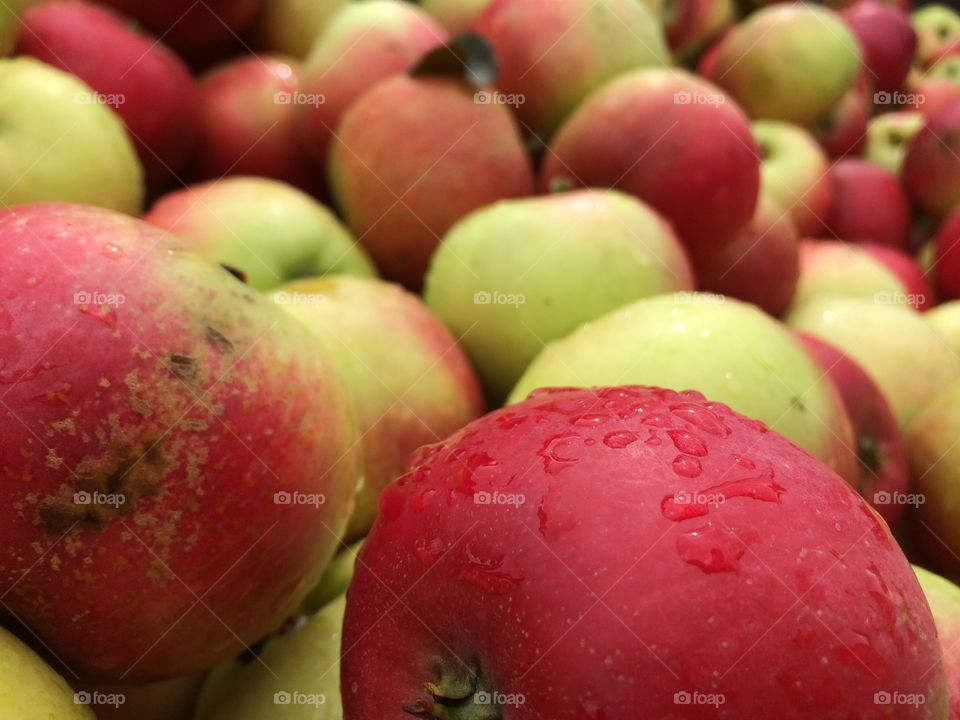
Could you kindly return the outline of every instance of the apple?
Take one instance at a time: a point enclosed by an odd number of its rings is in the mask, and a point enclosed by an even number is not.
[[[420,298],[389,282],[340,275],[302,280],[279,287],[272,300],[295,316],[320,339],[346,386],[358,420],[363,479],[346,532],[348,542],[365,535],[376,516],[377,498],[382,488],[401,473],[409,455],[420,446],[441,439],[483,413],[484,407],[478,382],[455,337],[431,314]]]
[[[378,521],[362,550],[347,598],[341,663],[344,716],[353,720],[380,720],[412,714],[423,718],[686,719],[777,717],[786,720],[821,718],[946,717],[947,693],[934,621],[912,569],[882,519],[831,470],[767,427],[697,393],[635,387],[544,390],[515,406],[495,411],[414,458],[408,473],[385,489]],[[916,705],[892,715],[876,701],[886,693],[915,698]],[[463,458],[473,458],[483,472],[464,471]]]
[[[343,116],[329,156],[331,188],[349,228],[370,253],[385,277],[415,289],[420,288],[430,257],[443,236],[456,221],[476,209],[500,200],[533,194],[533,172],[516,125],[507,108],[500,104],[481,102],[466,84],[450,77],[397,75],[374,86],[360,97]]]
[[[713,85],[681,70],[647,69],[620,75],[595,92],[579,107],[552,139],[540,176],[541,191],[581,186],[614,187],[642,199],[672,223],[695,265],[705,261],[754,216],[760,182],[760,159],[747,119],[735,103]]]
[[[616,191],[583,190],[524,199],[502,201],[468,215],[451,229],[434,255],[426,279],[424,295],[427,304],[458,338],[479,373],[488,397],[501,402],[545,343],[564,337],[580,325],[639,298],[674,291],[693,291],[694,279],[682,247],[668,225],[644,203]]]
[[[960,354],[960,301],[953,300],[936,306],[926,314],[925,318],[953,352]]]
[[[474,29],[493,45],[498,62],[496,87],[503,98],[516,98],[515,111],[526,131],[546,141],[590,93],[615,76],[640,68],[667,66],[669,55],[660,22],[641,1],[633,0],[493,0],[476,21]]]
[[[868,126],[864,151],[864,156],[866,160],[885,169],[895,176],[899,176],[908,143],[913,136],[923,126],[923,116],[916,112],[901,111],[881,113],[870,119]]]
[[[951,300],[960,299],[960,205],[942,223],[938,229],[934,241],[934,251],[933,274],[937,287],[945,298]]]
[[[235,58],[209,71],[200,79],[199,141],[192,168],[192,177],[197,180],[216,179],[229,174],[262,176],[279,180],[307,190],[317,189],[323,184],[304,157],[299,145],[294,122],[294,111],[298,104],[322,102],[322,99],[298,92],[299,65],[294,59],[275,56],[255,55]]]
[[[788,213],[771,200],[761,195],[754,218],[736,234],[734,240],[724,244],[722,250],[715,254],[709,263],[702,263],[697,272],[701,288],[755,304],[772,316],[779,316],[789,307],[794,295],[799,272],[798,234]]]
[[[752,123],[751,128],[761,154],[761,195],[771,200],[788,213],[798,233],[803,236],[815,235],[822,229],[823,219],[830,207],[831,195],[828,160],[823,151],[809,132],[795,125],[780,121],[763,120]]]
[[[117,99],[112,106],[125,123],[143,167],[148,188],[159,189],[183,169],[196,137],[196,111],[199,93],[189,68],[159,40],[139,34],[130,28],[127,19],[105,8],[76,0],[46,2],[29,9],[23,15],[23,29],[16,49],[19,54],[28,55],[73,74],[90,86],[99,96]]]
[[[472,31],[477,19],[487,7],[491,4],[492,0],[421,0],[420,7],[429,14],[452,36],[460,35]]]
[[[815,336],[835,346],[861,365],[882,390],[894,411],[901,429],[906,430],[917,415],[927,404],[941,393],[944,386],[960,376],[960,358],[949,349],[934,330],[912,308],[899,304],[839,296],[817,297],[795,307],[787,317],[787,323],[795,329]]]
[[[865,77],[861,75],[856,83],[847,92],[828,114],[813,124],[812,131],[829,157],[836,159],[851,155],[861,155],[871,110],[869,90]]]
[[[911,14],[911,22],[917,35],[918,43],[916,54],[916,61],[922,67],[928,67],[934,64],[943,56],[944,52],[955,46],[960,40],[960,16],[952,7],[941,4],[932,4],[914,10]]]
[[[343,720],[339,682],[339,658],[345,600],[342,595],[291,631],[271,638],[256,659],[244,662],[236,660],[214,669],[209,677],[192,720],[265,720],[274,718],[288,720]]]
[[[93,712],[88,705],[78,701],[86,698],[76,698],[66,681],[29,648],[0,626],[0,707],[5,717],[21,720],[96,720]]]
[[[444,43],[447,39],[445,31],[424,12],[412,4],[393,0],[367,0],[350,4],[333,18],[313,45],[302,67],[298,92],[305,98],[316,98],[318,102],[297,104],[293,110],[301,150],[311,159],[322,175],[326,168],[329,148],[342,115],[359,96],[382,80],[407,70],[429,50]]]
[[[779,119],[807,126],[827,115],[854,84],[860,65],[858,42],[834,11],[810,4],[775,4],[762,8],[737,25],[723,40],[714,71],[716,82],[733,96],[752,118]]]
[[[853,428],[859,471],[854,486],[859,494],[885,519],[892,529],[902,515],[910,481],[906,450],[902,436],[892,409],[879,388],[858,364],[836,348],[812,336],[799,333],[800,338],[807,350],[832,381],[842,399]]]
[[[309,343],[307,329],[223,269],[177,247],[170,236],[147,223],[104,210],[56,203],[9,208],[0,213],[0,286],[6,288],[0,325],[1,382],[5,388],[0,434],[16,454],[6,454],[0,504],[9,509],[0,530],[0,582],[7,607],[59,658],[84,679],[132,682],[176,677],[207,668],[270,633],[295,611],[332,556],[350,514],[359,470],[354,446],[358,438],[346,392],[319,343]]]
[[[301,60],[305,58],[313,44],[333,17],[351,4],[350,0],[324,0],[320,3],[309,0],[264,0],[255,22],[254,38],[257,46],[262,52],[290,56]]]
[[[331,602],[337,597],[345,593],[352,579],[354,571],[357,554],[362,546],[363,540],[342,548],[334,557],[328,565],[320,581],[303,601],[302,610],[305,614],[312,615]]]
[[[841,16],[860,44],[863,64],[870,83],[875,91],[892,93],[901,89],[909,71],[917,46],[917,36],[912,26],[908,12],[876,0],[860,0],[842,11]]]
[[[736,21],[737,13],[736,4],[731,0],[669,0],[665,4],[663,13],[666,37],[670,48],[677,57],[683,59],[695,58],[721,34]]]
[[[159,198],[143,219],[177,236],[185,246],[211,260],[241,271],[250,286],[263,291],[296,278],[340,273],[367,276],[375,275],[376,271],[366,254],[330,210],[302,191],[278,181],[259,177],[230,176],[219,180],[191,186]]]
[[[6,56],[13,52],[19,36],[21,27],[21,15],[28,8],[37,2],[37,0],[8,0],[0,5],[0,56]]]
[[[903,165],[903,178],[908,191],[923,209],[938,217],[945,217],[955,206],[960,205],[960,101],[947,106],[927,116],[924,125],[909,142]]]
[[[958,643],[960,639],[960,588],[952,582],[921,567],[913,567],[930,607],[937,629],[943,652],[943,665],[946,673],[949,702],[949,719],[960,717],[960,647]]]
[[[2,144],[4,161],[0,170],[0,192],[4,206],[54,200],[89,204],[132,214],[139,214],[144,193],[142,168],[122,122],[105,103],[112,100],[95,94],[74,76],[28,57],[0,59],[0,124],[4,129]]]
[[[564,339],[549,343],[524,373],[508,399],[512,404],[520,401],[536,388],[545,387],[638,383],[697,390],[767,424],[853,482],[857,474],[852,429],[835,389],[787,328],[757,308],[723,296],[692,293],[678,293],[639,300],[579,328]]]
[[[832,201],[824,219],[827,234],[839,239],[855,242],[868,242],[898,248],[906,247],[910,222],[911,210],[908,198],[896,177],[881,166],[859,158],[844,158],[830,167],[829,179],[832,190]]]
[[[914,72],[910,78],[908,88],[909,92],[903,99],[905,108],[922,114],[926,117],[953,103],[960,102],[960,77],[954,74],[960,72],[960,62],[955,58],[948,58],[924,73]]]

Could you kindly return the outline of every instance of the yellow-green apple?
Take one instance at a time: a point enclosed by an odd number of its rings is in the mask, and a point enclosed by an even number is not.
[[[245,55],[233,59],[209,71],[200,79],[199,128],[199,141],[192,167],[192,177],[197,180],[216,179],[229,174],[262,176],[280,180],[307,190],[315,190],[322,186],[320,175],[307,162],[299,145],[294,123],[294,112],[297,105],[322,103],[323,99],[298,92],[299,63],[291,58],[262,55]]]
[[[940,304],[926,313],[925,318],[953,352],[960,355],[960,302],[955,300]]]
[[[6,449],[0,501],[9,510],[0,529],[0,584],[5,608],[21,620],[67,666],[86,679],[137,681],[168,678],[208,668],[273,631],[295,611],[332,556],[350,514],[359,471],[355,445],[358,437],[347,393],[320,344],[308,343],[309,330],[223,269],[177,247],[173,237],[144,222],[104,210],[73,205],[41,204],[6,209],[0,216],[0,286],[6,288],[0,308],[0,383],[5,389],[0,431]]]
[[[865,159],[884,168],[895,176],[899,176],[908,143],[913,136],[923,126],[923,117],[919,112],[900,111],[883,113],[875,116],[869,121],[864,151]]]
[[[44,201],[74,202],[103,207],[131,214],[139,214],[144,193],[142,168],[122,122],[106,103],[117,99],[99,96],[74,76],[28,57],[0,59],[0,123],[5,129],[2,146],[5,159],[0,170],[0,194],[4,206]]]
[[[934,304],[934,292],[921,267],[912,257],[899,250],[867,243],[854,244],[838,241],[805,239],[800,242],[800,272],[793,306],[798,307],[815,298],[841,296],[860,298],[882,304],[893,304],[909,306],[923,311]]]
[[[547,345],[526,371],[511,394],[510,402],[519,402],[536,388],[554,386],[589,386],[609,384],[641,383],[701,392],[767,424],[835,469],[842,477],[854,482],[857,472],[851,426],[836,390],[789,330],[757,308],[723,296],[693,293],[679,293],[640,300],[583,326],[565,338]]]
[[[345,593],[353,576],[357,554],[362,546],[363,539],[353,544],[341,548],[328,565],[321,579],[304,600],[302,610],[305,614],[312,615],[337,597]]]
[[[330,210],[300,190],[282,182],[260,177],[231,176],[220,180],[194,185],[160,197],[143,219],[176,235],[185,246],[211,260],[241,271],[252,288],[264,290],[294,279],[329,274],[375,275],[376,271],[366,254]]]
[[[84,696],[77,697],[66,681],[27,646],[16,637],[0,626],[0,712],[6,718],[21,720],[96,720]]]
[[[342,115],[361,94],[388,77],[406,71],[429,50],[446,42],[446,32],[424,12],[412,4],[395,0],[368,0],[350,4],[333,18],[312,46],[301,70],[298,90],[305,97],[322,98],[322,102],[300,103],[294,107],[294,118],[301,149],[324,174],[329,148]]]
[[[843,158],[831,166],[829,173],[829,178],[832,194],[829,210],[823,218],[827,236],[853,242],[867,242],[904,249],[907,242],[911,210],[909,201],[901,185],[895,176],[881,166],[859,158]]]
[[[788,308],[794,296],[799,272],[798,234],[787,212],[771,200],[761,196],[753,219],[707,261],[701,262],[697,274],[700,288],[732,297],[755,304],[771,315],[778,316]]]
[[[408,457],[417,448],[452,433],[484,411],[478,380],[456,340],[417,296],[396,285],[378,280],[343,276],[299,280],[276,289],[272,300],[293,314],[320,339],[343,379],[355,410],[360,432],[363,479],[345,535],[348,541],[364,536],[375,518],[379,491],[401,473]]]
[[[830,158],[836,159],[851,155],[860,155],[872,107],[868,84],[865,77],[861,74],[858,79],[831,111],[813,124],[812,131]]]
[[[647,69],[620,75],[589,96],[556,134],[545,157],[540,179],[541,190],[586,186],[616,188],[639,197],[671,222],[689,253],[694,266],[722,247],[754,215],[760,182],[760,157],[746,117],[733,101],[715,86],[681,70]]]
[[[305,58],[313,44],[333,17],[344,8],[350,6],[350,0],[325,0],[318,2],[311,0],[264,0],[255,23],[254,36],[257,47],[264,52],[290,56],[300,59]]]
[[[944,54],[960,43],[960,14],[950,6],[941,4],[932,4],[917,9],[911,15],[911,21],[918,38],[916,53],[916,62],[921,67],[928,67],[936,63]]]
[[[14,50],[20,33],[22,12],[37,2],[37,0],[9,0],[0,6],[0,56],[10,55]]]
[[[960,204],[960,101],[946,106],[926,117],[924,125],[910,140],[904,160],[902,174],[906,186],[912,196],[923,209],[938,217],[944,217]]]
[[[776,4],[762,8],[737,25],[722,41],[713,75],[716,82],[734,97],[751,117],[784,120],[807,126],[827,115],[854,84],[860,65],[860,56],[857,40],[834,11],[811,4]]]
[[[685,60],[694,59],[725,30],[735,22],[737,15],[737,5],[731,0],[668,0],[663,6],[663,23],[669,47],[676,57]]]
[[[503,201],[476,211],[457,223],[446,236],[434,256],[426,278],[424,296],[429,307],[457,336],[478,372],[488,396],[497,403],[501,402],[545,343],[564,337],[582,324],[640,298],[675,291],[693,291],[694,279],[682,247],[666,222],[639,200],[615,191],[583,190],[524,199]]]
[[[344,720],[340,690],[340,650],[345,598],[341,595],[313,616],[305,619],[291,630],[270,639],[256,658],[234,661],[216,668],[210,673],[192,720]]]
[[[545,3],[538,0],[493,0],[476,21],[474,29],[492,44],[498,60],[497,98],[516,98],[515,111],[526,131],[546,141],[561,124],[590,93],[615,76],[638,68],[667,66],[669,55],[661,25],[645,5],[637,0],[555,0]]]
[[[944,297],[949,300],[960,299],[960,205],[940,224],[934,239],[934,249],[933,274],[937,288]]]
[[[946,675],[949,700],[949,720],[960,718],[960,620],[960,587],[949,580],[918,566],[913,567],[930,607],[938,633],[943,654],[943,664]]]
[[[896,525],[904,510],[910,481],[906,451],[902,435],[890,405],[877,385],[857,363],[833,346],[813,336],[799,333],[799,337],[808,351],[831,380],[839,393],[852,425],[858,462],[858,473],[854,486],[858,492],[887,522],[891,529]]]
[[[421,0],[420,6],[429,14],[452,36],[464,34],[473,30],[477,19],[493,0]]]
[[[532,168],[511,112],[502,104],[477,102],[474,91],[461,81],[448,77],[399,75],[380,82],[360,97],[343,117],[331,149],[329,166],[331,187],[348,226],[370,253],[385,277],[419,289],[433,251],[452,224],[472,211],[498,200],[532,195],[534,185]]]
[[[775,432],[697,393],[629,386],[587,389],[550,389],[486,416],[419,454],[407,474],[384,491],[379,519],[362,550],[348,595],[343,631],[342,689],[346,719],[461,718],[639,719],[769,718],[804,720],[812,718],[946,718],[947,694],[935,624],[915,575],[883,520],[830,469]],[[481,505],[478,497],[513,497],[514,504]],[[464,457],[482,464],[482,473],[464,469]],[[881,703],[888,694],[899,699],[894,713]]]
[[[793,124],[775,120],[762,120],[752,123],[751,128],[757,143],[762,160],[761,169],[761,195],[773,201],[788,214],[800,236],[811,236],[820,232],[831,201],[831,190],[829,180],[829,163],[823,150],[809,132]]]
[[[196,137],[198,90],[189,69],[179,57],[155,38],[140,34],[130,27],[129,20],[105,8],[77,0],[42,3],[25,11],[17,49],[18,54],[28,55],[73,74],[85,82],[101,97],[116,99],[112,106],[125,123],[144,169],[148,187],[156,192],[183,169]]]
[[[892,93],[901,89],[911,66],[917,46],[917,36],[911,24],[909,15],[903,10],[878,0],[860,0],[842,11],[842,18],[859,42],[863,64],[868,80],[874,91]]]
[[[787,318],[788,324],[796,329],[813,335],[837,347],[861,365],[882,390],[894,411],[901,429],[906,430],[922,408],[942,392],[944,386],[960,376],[960,357],[954,354],[922,316],[906,305],[840,296],[816,297],[792,309]]]

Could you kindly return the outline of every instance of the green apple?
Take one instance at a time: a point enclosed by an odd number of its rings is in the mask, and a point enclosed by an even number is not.
[[[951,707],[951,718],[956,717],[956,712],[960,707],[960,663],[960,587],[943,577],[918,566],[913,567],[931,610],[939,636],[943,653],[943,663],[947,678],[947,684]]]
[[[960,300],[954,300],[937,306],[926,313],[925,318],[953,352],[960,356]]]
[[[934,64],[960,40],[960,15],[951,7],[936,4],[926,6],[916,10],[912,13],[910,18],[918,39],[915,55],[916,63],[922,67],[928,67]]]
[[[637,299],[663,293],[693,289],[693,277],[682,247],[665,221],[640,200],[615,191],[584,190],[496,203],[469,214],[449,231],[432,259],[423,294],[428,305],[458,338],[473,363],[490,398],[498,402],[504,398],[545,343],[564,337],[582,324]]]
[[[61,201],[98,206],[134,215],[139,214],[144,194],[143,171],[135,150],[119,117],[107,104],[121,99],[97,95],[74,76],[28,57],[0,59],[0,125],[4,129],[0,148],[0,201],[4,206],[44,201]]]
[[[801,237],[814,236],[822,229],[823,220],[830,208],[831,192],[828,172],[830,165],[825,153],[812,135],[804,129],[790,123],[771,120],[761,120],[753,123],[751,127],[762,157],[761,174],[761,193],[787,212]]]
[[[960,360],[921,315],[905,305],[880,303],[858,298],[832,296],[815,298],[791,310],[786,319],[789,326],[818,337],[835,346],[860,364],[879,386],[891,404],[901,429],[907,429],[920,410],[940,394],[944,386],[960,377]]]
[[[491,4],[492,0],[421,0],[420,6],[437,21],[452,36],[463,34],[471,31],[476,20],[487,7]]]
[[[216,668],[209,676],[194,713],[194,720],[342,720],[343,716],[339,686],[339,661],[345,597],[340,596],[299,627],[286,634],[277,635],[268,641],[257,659],[246,662],[234,661]]]
[[[900,171],[909,141],[923,126],[923,115],[918,112],[890,112],[875,116],[869,121],[864,152],[866,159],[886,169],[893,174],[899,176]]]
[[[338,596],[345,593],[353,576],[357,556],[363,544],[363,539],[349,546],[343,547],[328,565],[320,581],[304,600],[302,609],[305,614],[313,614],[329,603]]]
[[[0,626],[0,717],[16,720],[94,720],[94,715],[89,706],[83,703],[84,696],[76,696],[65,680],[29,648],[18,639]]]
[[[279,181],[260,177],[231,176],[222,179],[187,187],[160,198],[145,216],[145,220],[174,234],[188,247],[211,260],[242,271],[249,285],[257,289],[266,290],[293,279],[328,274],[376,275],[376,270],[366,254],[330,210],[299,189]]]
[[[532,390],[546,386],[587,386],[639,384],[702,392],[708,399],[726,404],[738,412],[762,421],[835,469],[843,477],[852,483],[857,473],[851,425],[835,388],[788,329],[755,307],[723,296],[692,293],[677,293],[640,300],[580,327],[567,338],[548,344],[523,375],[509,398],[518,403]]]
[[[305,58],[315,40],[323,30],[330,18],[341,9],[349,4],[349,0],[265,0],[257,20],[255,34],[259,48],[267,52],[287,55],[300,59]]]

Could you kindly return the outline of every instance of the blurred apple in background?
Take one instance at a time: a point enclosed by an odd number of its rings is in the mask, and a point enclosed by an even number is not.
[[[639,0],[493,0],[477,20],[473,29],[493,45],[498,63],[498,76],[494,85],[501,93],[523,99],[514,108],[524,130],[545,142],[590,93],[615,76],[635,69],[668,66],[669,54],[659,21]]]
[[[943,664],[946,675],[949,700],[949,720],[960,717],[960,588],[952,582],[921,567],[913,566],[929,605],[936,625],[943,653]]]
[[[914,10],[911,15],[911,22],[917,35],[918,41],[916,52],[916,61],[919,66],[926,68],[936,63],[944,54],[960,43],[960,16],[955,9],[946,5],[932,4]]]
[[[829,380],[789,330],[754,306],[721,296],[695,293],[679,293],[640,300],[584,325],[565,338],[548,344],[526,371],[509,397],[511,403],[519,402],[535,388],[639,383],[679,389],[693,389],[763,422],[832,467],[852,484],[858,475],[852,430],[840,398]]]
[[[908,144],[913,135],[923,126],[923,116],[916,112],[897,111],[879,114],[870,119],[867,132],[864,156],[866,160],[885,169],[895,176],[899,176]]]
[[[926,313],[925,318],[928,322],[953,352],[960,355],[960,301],[951,301],[940,304]]]
[[[408,70],[429,50],[444,43],[447,39],[445,31],[415,5],[395,0],[367,0],[349,4],[329,21],[328,25],[312,46],[301,70],[298,90],[305,97],[322,98],[322,102],[298,103],[293,110],[300,148],[313,162],[319,176],[325,181],[328,151],[342,115],[359,96],[382,80]]]
[[[856,82],[829,112],[812,125],[811,130],[824,150],[830,158],[840,158],[850,155],[860,155],[864,140],[871,110],[871,99],[868,84],[862,73]]]
[[[938,289],[946,299],[953,300],[960,299],[960,204],[955,211],[943,221],[938,230],[934,240],[934,248],[933,275]]]
[[[176,235],[185,246],[211,260],[242,272],[248,284],[257,289],[264,290],[294,279],[328,274],[376,275],[376,270],[364,251],[329,209],[298,189],[277,181],[259,177],[232,176],[219,180],[188,187],[159,198],[143,219]]]
[[[943,217],[960,204],[960,128],[960,101],[949,105],[927,116],[924,125],[910,140],[903,165],[903,179],[911,195],[924,210],[938,217]]]
[[[253,35],[256,48],[264,53],[284,55],[303,60],[314,43],[334,15],[351,4],[349,0],[264,0],[257,16]]]
[[[428,305],[456,335],[472,361],[491,400],[501,402],[545,343],[564,337],[580,325],[639,298],[675,291],[693,291],[695,282],[682,247],[667,223],[648,207],[633,197],[613,191],[584,190],[526,199],[503,201],[471,213],[448,232],[433,258],[426,280],[424,295]]]
[[[322,342],[344,382],[358,418],[363,479],[345,535],[348,542],[364,536],[375,519],[379,493],[388,483],[401,474],[411,453],[422,445],[436,442],[483,413],[484,406],[476,376],[455,339],[418,297],[396,285],[378,280],[341,276],[301,280],[276,289],[272,300],[303,322]]]
[[[421,0],[419,4],[430,15],[452,36],[463,34],[473,30],[477,19],[487,7],[491,4],[492,0]]]
[[[852,242],[867,242],[899,248],[906,247],[910,220],[911,208],[905,193],[896,177],[880,166],[858,158],[848,158],[836,162],[830,169],[829,178],[832,194],[832,202],[824,218],[826,235]]]
[[[663,20],[668,44],[675,57],[683,61],[688,61],[695,58],[721,34],[737,20],[737,4],[731,0],[666,0],[663,9]]]
[[[46,2],[29,9],[23,16],[24,27],[19,37],[17,52],[34,57],[77,76],[101,96],[117,98],[112,106],[125,123],[144,169],[148,188],[155,192],[174,179],[182,171],[196,140],[198,89],[188,67],[159,40],[133,31],[128,19],[91,3],[69,0],[65,2]]]
[[[842,18],[859,42],[867,80],[874,91],[891,93],[901,89],[911,66],[917,46],[917,37],[907,12],[877,0],[860,0],[842,11]]]

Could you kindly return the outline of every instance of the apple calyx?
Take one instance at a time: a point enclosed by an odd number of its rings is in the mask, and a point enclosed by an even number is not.
[[[479,674],[476,670],[461,663],[457,663],[451,668],[444,668],[439,671],[440,678],[438,682],[425,682],[423,688],[429,695],[430,699],[419,699],[411,705],[405,705],[402,710],[411,715],[429,720],[500,720],[501,714],[498,706],[493,702],[491,693],[481,686]]]

